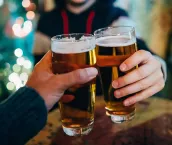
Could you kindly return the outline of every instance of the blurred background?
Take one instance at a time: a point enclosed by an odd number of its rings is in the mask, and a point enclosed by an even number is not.
[[[24,86],[33,68],[35,61],[33,55],[33,49],[35,45],[39,45],[42,41],[37,42],[36,37],[40,38],[39,35],[36,35],[37,24],[41,14],[50,11],[55,8],[55,4],[54,0],[0,0],[0,61],[0,101],[6,98],[13,92],[23,86]],[[166,86],[162,92],[160,96],[165,98],[170,96],[172,93],[172,76],[171,78],[172,71],[172,0],[142,0],[142,2],[139,0],[115,0],[113,5],[120,7],[128,12],[130,17],[136,24],[136,29],[144,39],[151,50],[155,53],[161,57],[166,61],[168,68],[168,76]]]

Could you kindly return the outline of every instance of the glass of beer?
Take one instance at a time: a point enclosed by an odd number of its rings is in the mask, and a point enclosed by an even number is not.
[[[52,69],[54,74],[61,74],[70,72],[79,69],[90,67],[95,67],[96,63],[95,41],[95,37],[94,36],[90,34],[85,34],[76,33],[72,34],[65,34],[56,36],[51,39],[52,61]],[[94,121],[94,108],[96,92],[96,78],[85,84],[80,85],[76,85],[70,88],[66,91],[65,90],[65,95],[72,95],[76,98],[70,102],[66,103],[59,101],[59,107],[61,116],[62,126],[65,133],[70,136],[79,136],[86,135],[92,130]]]
[[[120,71],[119,67],[123,61],[124,61],[134,53],[137,51],[136,38],[135,34],[135,30],[133,27],[125,26],[121,26],[117,27],[111,27],[103,28],[98,30],[94,33],[96,40],[97,63],[97,64],[99,68],[101,80],[103,89],[105,103],[106,105],[105,110],[106,108],[106,115],[111,116],[111,120],[115,123],[120,123],[133,119],[135,114],[135,106],[133,105],[126,107],[123,105],[123,101],[127,98],[131,96],[131,95],[126,96],[122,98],[118,99],[114,97],[114,93],[115,89],[112,86],[112,81],[118,78],[123,76],[130,71],[124,72]]]

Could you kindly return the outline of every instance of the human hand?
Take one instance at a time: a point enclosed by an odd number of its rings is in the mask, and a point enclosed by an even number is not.
[[[124,72],[130,70],[139,64],[139,68],[136,69],[128,73],[124,76],[119,78],[116,80],[112,82],[112,86],[116,89],[117,89],[114,93],[114,97],[119,98],[124,97],[130,94],[135,94],[123,101],[125,106],[129,106],[136,103],[137,102],[147,98],[153,95],[158,92],[164,88],[165,82],[161,68],[161,64],[150,52],[142,50],[138,50],[140,51],[135,52],[132,56],[125,60],[120,66],[120,70]]]
[[[91,68],[79,69],[69,73],[63,74],[58,74],[56,75],[52,73],[51,66],[52,66],[51,57],[52,53],[49,51],[43,58],[35,67],[27,83],[26,84],[27,86],[35,89],[40,95],[44,99],[47,109],[50,110],[54,105],[57,102],[61,99],[65,102],[68,102],[74,99],[74,96],[68,95],[63,96],[65,90],[75,85],[87,83],[88,82],[94,78],[95,78],[98,73],[97,69],[95,68]]]

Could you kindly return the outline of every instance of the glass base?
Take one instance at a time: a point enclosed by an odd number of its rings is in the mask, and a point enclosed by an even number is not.
[[[110,117],[111,115],[107,110],[106,112],[106,116]]]
[[[91,123],[87,126],[85,127],[71,128],[66,127],[62,125],[63,129],[63,130],[65,133],[66,134],[69,136],[79,136],[88,135],[91,131],[93,128],[93,126],[94,122]]]
[[[126,115],[116,115],[112,114],[114,115],[111,114],[111,118],[112,122],[117,123],[121,123],[132,120],[135,116],[135,111],[131,113]]]

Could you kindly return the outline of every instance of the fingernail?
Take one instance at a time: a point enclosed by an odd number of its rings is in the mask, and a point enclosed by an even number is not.
[[[89,78],[95,78],[97,76],[98,72],[96,68],[85,68],[85,69],[87,72]]]
[[[121,91],[115,91],[114,94],[116,98],[120,98],[121,93],[119,92]]]
[[[119,87],[118,86],[118,82],[117,81],[113,81],[112,86],[115,88]]]
[[[126,64],[123,63],[120,67],[121,71],[125,71],[127,67]]]
[[[124,106],[129,106],[131,104],[127,101],[124,101]]]

